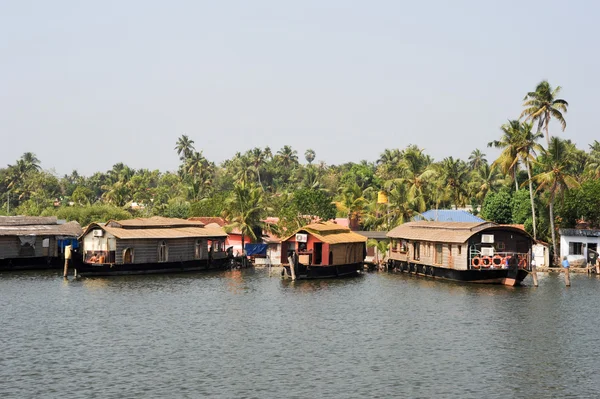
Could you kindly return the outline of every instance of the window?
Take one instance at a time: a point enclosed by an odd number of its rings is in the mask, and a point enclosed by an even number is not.
[[[161,241],[158,250],[158,262],[167,262],[168,258],[168,247],[165,241]]]
[[[459,245],[457,246],[458,250],[458,255],[461,255],[462,247],[463,246]]]
[[[443,245],[441,244],[436,244],[435,247],[435,263],[438,264],[443,264]]]
[[[202,251],[202,241],[200,240],[196,240],[195,247],[195,259],[200,259],[201,257]]]
[[[413,254],[414,260],[419,260],[420,258],[420,244],[419,242],[415,242],[414,244],[413,242]]]
[[[569,245],[569,255],[582,255],[583,253],[582,247],[583,247],[582,243],[580,242],[570,242]]]

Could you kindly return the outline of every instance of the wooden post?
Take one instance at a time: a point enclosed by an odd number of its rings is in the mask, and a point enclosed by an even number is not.
[[[65,245],[65,250],[64,254],[65,260],[64,266],[63,277],[66,278],[68,277],[68,269],[69,261],[71,258],[72,247],[71,245],[67,245],[66,247]]]
[[[565,268],[565,283],[568,288],[570,285],[570,281],[569,268]]]
[[[600,263],[597,259],[595,269],[596,270],[596,274],[599,275],[600,273]]]
[[[532,265],[532,272],[533,283],[535,287],[538,287],[538,280],[537,273],[537,269],[535,265]]]
[[[290,267],[290,269],[292,280],[296,280],[295,267],[294,257],[289,255],[288,260]]]

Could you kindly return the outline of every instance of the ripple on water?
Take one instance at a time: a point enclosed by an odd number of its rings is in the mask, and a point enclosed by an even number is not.
[[[269,276],[263,269],[217,273],[80,279],[65,282],[53,272],[4,273],[0,277],[0,391],[3,397],[161,398],[166,397],[298,397],[448,397],[465,398],[546,397],[598,397],[600,386],[593,373],[600,365],[597,338],[600,325],[596,303],[600,279],[581,275],[572,276],[572,287],[566,288],[560,276],[543,276],[539,288],[466,285],[393,274],[370,274],[354,279],[292,282]]]

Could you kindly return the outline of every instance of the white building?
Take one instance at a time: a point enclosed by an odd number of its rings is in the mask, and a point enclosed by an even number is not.
[[[562,260],[566,255],[571,263],[575,262],[575,266],[584,266],[592,259],[596,259],[598,249],[600,242],[600,230],[588,229],[560,229],[559,232],[561,236],[560,241],[560,256]]]

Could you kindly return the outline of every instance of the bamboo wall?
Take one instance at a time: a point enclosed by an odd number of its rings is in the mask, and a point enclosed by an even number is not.
[[[174,262],[194,260],[196,259],[195,255],[197,238],[181,238],[177,239],[145,239],[117,240],[116,245],[115,264],[123,264],[123,253],[126,248],[130,248],[134,249],[133,263],[137,264],[142,263],[153,263],[158,262],[159,246],[163,241],[167,244],[168,256],[167,262]],[[199,259],[208,260],[208,247],[206,239],[200,239],[201,243]]]
[[[408,243],[406,252],[402,252],[390,250],[390,259],[412,263],[430,265],[461,270],[467,269],[468,253],[468,247],[466,243],[458,244],[439,243],[429,242],[423,242],[419,241],[420,246],[418,259],[415,259],[415,249],[414,245],[415,241],[406,240]],[[442,245],[442,260],[440,263],[436,258],[436,245]],[[390,247],[398,249],[398,245]],[[395,239],[392,242],[400,241]]]

